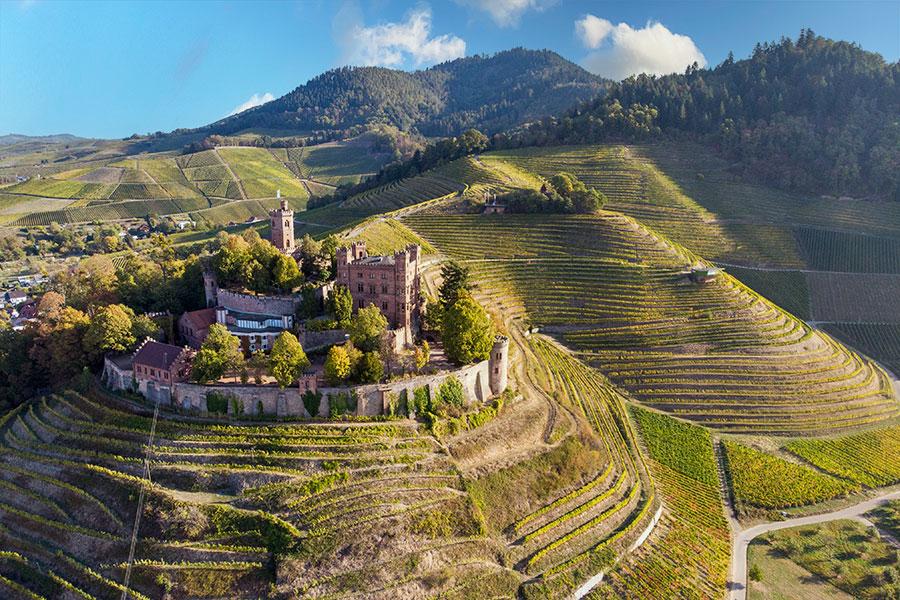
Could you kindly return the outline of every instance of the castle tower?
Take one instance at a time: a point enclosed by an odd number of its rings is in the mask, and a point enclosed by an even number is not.
[[[278,250],[285,254],[293,254],[295,250],[294,227],[293,219],[294,213],[288,206],[287,200],[282,199],[279,208],[270,211],[271,242]]]
[[[492,395],[498,395],[507,389],[508,381],[508,362],[509,340],[506,336],[497,335],[489,359],[489,384]]]
[[[215,275],[212,271],[204,270],[203,273],[204,289],[207,309],[218,305],[218,287]]]

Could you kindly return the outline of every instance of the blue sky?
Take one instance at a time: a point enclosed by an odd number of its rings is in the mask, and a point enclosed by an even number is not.
[[[270,97],[280,96],[325,70],[344,64],[379,64],[407,69],[422,68],[455,56],[494,52],[512,47],[549,48],[601,75],[617,78],[635,71],[672,72],[695,60],[715,66],[732,50],[737,58],[748,56],[756,42],[796,36],[801,28],[810,27],[820,35],[853,41],[893,62],[900,58],[900,0],[875,2],[580,2],[572,0],[456,0],[417,2],[386,0],[243,2],[67,2],[0,0],[0,133],[50,134],[64,132],[93,137],[122,137],[135,133],[199,126]]]

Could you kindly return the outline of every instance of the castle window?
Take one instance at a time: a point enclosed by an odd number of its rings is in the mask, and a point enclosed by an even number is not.
[[[382,310],[387,310],[388,306],[387,302],[385,301],[386,302],[382,302]]]
[[[376,275],[374,272],[369,274],[369,279],[375,279],[375,275]]]
[[[289,221],[287,220],[285,220],[284,225],[286,227],[290,226],[289,225]]]
[[[362,279],[364,277],[362,272],[358,272],[358,278]]]
[[[364,284],[360,283],[359,285],[358,283],[358,292],[364,292]]]
[[[388,286],[386,285],[382,285],[381,288],[382,293],[388,293]]]
[[[371,294],[375,294],[376,292],[375,286],[374,285],[370,285],[369,287],[369,291]]]
[[[387,274],[386,273],[382,273],[381,275],[381,279],[384,280],[388,279],[387,278]]]
[[[499,374],[499,368],[497,367],[495,367],[494,372],[495,374]]]

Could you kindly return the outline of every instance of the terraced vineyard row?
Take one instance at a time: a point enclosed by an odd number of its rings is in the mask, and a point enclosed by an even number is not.
[[[368,252],[373,255],[383,255],[390,254],[403,249],[410,244],[419,244],[425,254],[433,253],[434,249],[430,244],[418,236],[399,221],[395,219],[374,218],[352,230],[350,236],[343,240],[361,240],[366,242]]]
[[[896,323],[830,323],[823,327],[830,334],[853,346],[869,356],[881,362],[896,375],[900,372],[900,324]]]
[[[693,251],[713,259],[729,258],[774,266],[797,267],[803,265],[790,231],[771,227],[745,226],[738,224],[720,223],[715,215],[683,193],[679,187],[650,161],[635,156],[630,150],[620,146],[577,146],[571,147],[526,148],[487,154],[547,178],[560,171],[572,172],[588,185],[601,190],[610,200],[609,208],[633,217]]]
[[[570,409],[582,413],[604,444],[607,466],[595,479],[521,518],[514,526],[513,557],[530,574],[541,574],[540,579],[525,585],[528,597],[565,597],[586,579],[608,568],[647,528],[658,505],[653,485],[647,472],[621,396],[603,376],[582,364],[552,342],[538,336],[531,339],[531,348],[536,358],[535,368],[543,370],[555,398]]]
[[[788,443],[784,448],[822,470],[849,481],[870,487],[881,487],[900,482],[900,463],[897,459],[900,454],[900,425],[887,428],[827,439],[802,439]]]
[[[282,593],[342,593],[380,584],[401,594],[416,590],[431,573],[448,572],[449,585],[466,585],[473,575],[455,566],[464,556],[486,564],[477,575],[507,581],[510,594],[518,584],[503,578],[499,565],[493,568],[479,526],[456,472],[428,438],[418,436],[413,428],[389,424],[335,425],[233,425],[159,420],[151,463],[153,485],[145,485],[141,479],[142,459],[152,419],[119,409],[113,396],[88,397],[71,392],[23,405],[0,422],[3,443],[0,447],[0,545],[6,553],[0,557],[0,587],[51,597],[119,597],[138,490],[144,485],[146,496],[132,581],[135,598],[161,597],[167,588],[174,597],[263,597],[277,581]],[[384,535],[404,541],[386,548],[378,544]],[[340,551],[348,543],[372,550],[348,553]]]
[[[51,222],[64,223],[72,223],[126,219],[142,218],[149,214],[165,215],[183,213],[209,207],[206,199],[202,198],[187,199],[137,200],[63,209],[59,210],[32,213],[15,221],[16,226],[48,226]]]
[[[642,402],[725,431],[783,433],[838,430],[883,420],[897,415],[898,407],[888,377],[880,368],[784,312],[726,274],[705,285],[690,284],[683,272],[697,259],[688,252],[654,234],[629,217],[606,212],[596,216],[513,215],[477,216],[410,214],[402,220],[447,255],[470,263],[489,303],[498,303],[562,340]]]
[[[663,598],[675,595],[686,598],[721,598],[725,590],[729,563],[730,539],[719,492],[712,442],[708,431],[700,427],[688,425],[648,411],[634,410],[643,441],[648,445],[650,470],[655,480],[665,508],[656,532],[649,542],[613,569],[604,584],[591,594],[589,598]]]
[[[463,189],[462,185],[455,180],[436,174],[430,173],[410,178],[396,181],[360,194],[349,199],[342,203],[341,208],[360,211],[364,214],[373,214],[381,212],[387,212],[425,201],[457,193]]]

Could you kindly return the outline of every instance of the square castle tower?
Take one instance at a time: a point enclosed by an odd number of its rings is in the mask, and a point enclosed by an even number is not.
[[[391,328],[405,328],[408,336],[418,327],[421,256],[421,248],[414,244],[408,245],[405,249],[386,256],[368,256],[364,241],[355,241],[348,247],[338,248],[336,252],[337,271],[335,284],[346,286],[352,295],[354,311],[372,305],[378,306],[388,321]]]
[[[280,203],[280,207],[270,211],[271,242],[282,254],[293,255],[296,250],[294,235],[294,221],[293,223],[294,212],[288,206],[287,200],[282,199]],[[277,195],[280,197],[280,190]]]

